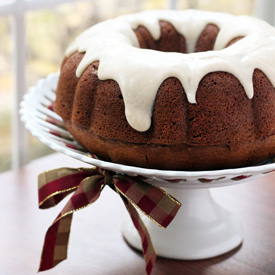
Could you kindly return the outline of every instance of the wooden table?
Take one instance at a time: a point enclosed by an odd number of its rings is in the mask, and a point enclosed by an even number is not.
[[[229,274],[275,274],[275,173],[271,173],[257,180],[228,187],[216,188],[211,191],[215,200],[231,212],[237,215],[243,225],[244,240],[241,246],[224,255],[207,260],[193,261],[184,261],[161,258],[157,259],[153,274],[220,274],[224,275]],[[65,203],[48,210],[39,210],[37,204],[37,175],[46,170],[62,167],[83,167],[83,163],[57,153],[32,162],[18,171],[12,171],[0,174],[0,185],[1,189],[0,198],[0,274],[7,275],[11,274],[28,275],[37,274],[45,232]],[[68,259],[49,271],[40,274],[63,274],[68,275],[72,274],[81,275],[89,274],[96,275],[125,275],[131,274],[135,275],[144,274],[144,263],[142,254],[128,246],[121,235],[121,226],[123,217],[126,213],[122,201],[110,188],[105,188],[99,200],[93,205],[74,214],[68,254]]]

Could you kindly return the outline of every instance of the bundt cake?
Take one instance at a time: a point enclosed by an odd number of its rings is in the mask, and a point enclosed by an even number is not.
[[[117,163],[142,167],[170,170],[206,170],[238,167],[256,164],[275,155],[275,29],[261,20],[247,16],[235,16],[227,14],[192,10],[174,11],[162,10],[126,15],[100,23],[90,28],[80,35],[68,48],[61,68],[54,109],[63,119],[66,127],[79,143],[102,159]]]

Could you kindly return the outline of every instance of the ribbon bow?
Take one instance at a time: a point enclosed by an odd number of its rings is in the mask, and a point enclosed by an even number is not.
[[[68,202],[49,228],[46,234],[41,259],[39,271],[48,270],[67,258],[67,249],[73,212],[74,212],[90,205],[98,199],[103,188],[107,185],[119,194],[123,201],[129,213],[135,227],[138,231],[141,238],[143,252],[147,274],[151,274],[156,257],[156,253],[148,232],[135,207],[139,209],[160,226],[166,228],[175,216],[181,205],[178,201],[168,194],[162,189],[133,177],[118,174],[99,168],[81,168],[77,169],[69,168],[61,168],[41,173],[38,178],[39,188],[39,208],[45,209],[56,205],[69,194],[74,191],[74,193]]]

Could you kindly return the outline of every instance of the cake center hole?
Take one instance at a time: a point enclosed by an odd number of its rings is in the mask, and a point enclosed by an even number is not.
[[[160,21],[159,23],[161,32],[161,36],[158,40],[154,40],[151,34],[146,27],[142,26],[138,26],[134,31],[139,42],[140,48],[160,51],[167,52],[172,52],[187,53],[187,42],[184,36],[177,32],[174,26],[170,23],[166,21]],[[199,35],[195,44],[195,48],[191,52],[200,52],[209,51],[213,50],[216,39],[219,32],[219,28],[214,24],[208,24]],[[239,40],[244,37],[236,37],[229,42],[226,47],[231,45]]]

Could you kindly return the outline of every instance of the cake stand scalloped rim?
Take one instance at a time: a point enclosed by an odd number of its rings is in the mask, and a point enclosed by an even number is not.
[[[53,103],[55,96],[55,90],[60,72],[49,74],[47,78],[39,80],[38,85],[30,88],[30,92],[25,95],[20,107],[21,120],[25,123],[25,127],[39,140],[54,150],[62,153],[79,160],[92,165],[117,172],[134,176],[139,175],[155,181],[160,185],[165,187],[192,188],[217,187],[227,185],[236,183],[240,181],[250,180],[265,173],[272,172],[275,168],[275,163],[269,163],[261,165],[238,168],[207,171],[181,171],[165,170],[151,169],[131,166],[108,162],[90,157],[87,152],[82,151],[69,148],[62,143],[62,141],[50,136],[47,132],[47,125],[42,125],[43,119],[39,118],[41,111],[39,108],[44,108],[46,103]],[[83,149],[83,147],[77,143],[69,133],[68,134],[74,144]],[[63,121],[55,112],[50,113],[56,119]],[[180,182],[175,183],[176,179]],[[232,178],[237,179],[231,181]]]

